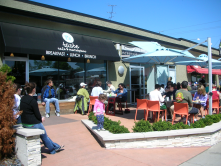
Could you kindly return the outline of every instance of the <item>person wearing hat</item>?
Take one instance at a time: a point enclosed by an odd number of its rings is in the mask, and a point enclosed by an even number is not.
[[[205,88],[205,75],[202,75],[201,80],[200,78],[199,83],[200,81]]]
[[[89,94],[87,90],[86,91],[85,87],[87,84],[86,85],[83,81],[81,84],[80,82],[80,87],[82,87],[78,90],[75,104],[74,111],[74,112],[79,109],[82,111],[82,114],[85,114],[85,112],[87,109],[87,104],[89,101]]]
[[[195,81],[193,87],[192,85],[192,90],[197,90],[199,88],[197,87],[198,83],[196,82]]]

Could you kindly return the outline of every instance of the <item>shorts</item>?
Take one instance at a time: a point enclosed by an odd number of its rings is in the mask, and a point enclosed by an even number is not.
[[[198,114],[199,112],[199,110],[197,108],[193,107],[192,108],[190,112],[189,110],[189,114]]]

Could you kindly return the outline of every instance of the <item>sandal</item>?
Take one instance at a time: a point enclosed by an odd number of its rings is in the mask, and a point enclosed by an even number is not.
[[[58,148],[54,150],[57,152],[64,148],[64,145],[62,145]]]

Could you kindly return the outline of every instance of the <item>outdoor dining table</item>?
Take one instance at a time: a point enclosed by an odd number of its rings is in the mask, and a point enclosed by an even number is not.
[[[106,110],[106,115],[110,115],[115,116],[116,113],[123,114],[122,110],[121,112],[120,110],[121,109],[117,110],[115,108],[116,99],[119,97],[113,96],[108,96],[108,102]],[[109,109],[112,108],[111,110]]]

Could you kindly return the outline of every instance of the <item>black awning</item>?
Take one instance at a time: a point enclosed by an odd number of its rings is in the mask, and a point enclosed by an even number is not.
[[[75,34],[57,31],[39,28],[25,26],[6,23],[0,23],[4,45],[3,52],[8,52],[30,54],[47,55],[64,56],[76,58],[97,59],[115,61],[119,61],[120,58],[111,40],[109,40],[92,37]]]

